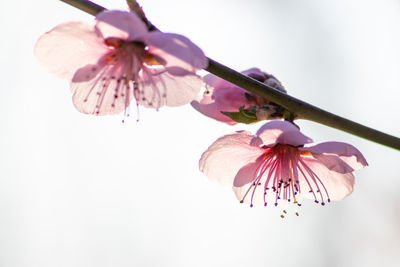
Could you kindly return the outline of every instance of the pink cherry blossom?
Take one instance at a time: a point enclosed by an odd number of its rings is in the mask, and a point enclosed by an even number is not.
[[[206,84],[206,90],[201,99],[195,100],[191,103],[194,108],[205,115],[215,119],[232,125],[238,123],[222,113],[220,112],[238,112],[239,108],[243,106],[246,108],[253,106],[262,106],[272,104],[269,101],[243,89],[235,85],[212,74],[208,74],[203,78]],[[283,92],[287,92],[286,91],[278,80],[272,75],[263,72],[257,68],[253,68],[242,72],[244,74]]]
[[[51,72],[62,78],[70,79],[74,105],[80,112],[98,115],[117,114],[127,109],[132,99],[139,105],[157,109],[164,105],[171,106],[178,106],[191,102],[198,94],[203,82],[194,72],[207,66],[207,59],[202,51],[186,37],[180,35],[155,31],[149,32],[144,24],[134,13],[122,11],[104,11],[97,16],[94,25],[83,22],[68,22],[57,26],[47,33],[41,36],[35,47],[35,55]]]
[[[349,195],[353,190],[355,180],[353,171],[368,165],[362,154],[352,145],[339,142],[327,142],[307,147],[303,146],[312,142],[310,138],[306,136],[294,125],[288,122],[275,120],[267,123],[258,130],[255,136],[246,131],[237,132],[220,138],[216,141],[203,153],[199,164],[200,168],[210,179],[219,181],[220,183],[232,186],[237,198],[242,202],[249,203],[251,207],[255,204],[266,205],[271,202],[278,206],[279,199],[299,205],[298,196],[314,199],[315,202],[323,205],[331,200],[340,200]]]

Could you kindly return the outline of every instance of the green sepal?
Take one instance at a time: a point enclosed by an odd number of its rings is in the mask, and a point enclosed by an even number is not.
[[[244,106],[241,106],[238,112],[220,112],[223,114],[229,117],[233,120],[239,123],[243,123],[248,124],[254,123],[258,121],[256,114],[256,107],[254,106],[247,109],[244,109]]]

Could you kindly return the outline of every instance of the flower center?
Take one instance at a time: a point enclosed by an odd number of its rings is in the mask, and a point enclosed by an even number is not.
[[[106,54],[99,60],[98,65],[93,67],[90,71],[90,75],[93,76],[91,85],[83,102],[93,106],[91,113],[98,115],[105,114],[119,110],[123,107],[125,117],[129,115],[129,105],[133,97],[136,101],[137,111],[139,117],[138,108],[139,102],[144,105],[158,109],[166,99],[166,93],[157,88],[157,80],[151,78],[164,71],[164,60],[150,53],[148,48],[145,43],[141,42],[124,40],[119,38],[111,37],[104,40],[107,50]],[[152,88],[145,90],[146,85],[148,89],[153,84]],[[87,78],[91,77],[87,74]]]
[[[272,200],[277,207],[278,201],[282,199],[286,201],[301,206],[297,199],[298,194],[305,190],[314,197],[316,204],[321,198],[321,204],[325,205],[324,198],[330,203],[329,195],[324,185],[321,180],[304,161],[302,157],[310,156],[306,153],[304,153],[294,146],[279,144],[270,148],[265,148],[265,153],[256,161],[260,161],[255,172],[255,178],[244,195],[241,201],[242,203],[249,196],[251,208],[255,199],[255,194],[257,190],[263,190],[263,195],[264,205],[267,206],[267,202]],[[301,183],[304,188],[299,188]]]
[[[105,43],[108,47],[110,51],[110,55],[106,58],[107,64],[116,64],[120,60],[124,60],[121,58],[127,57],[131,59],[134,54],[140,62],[139,66],[144,63],[149,66],[161,66],[161,59],[158,59],[153,55],[148,52],[146,46],[143,42],[139,42],[135,41],[129,42],[119,38],[111,37],[106,39],[105,38]]]

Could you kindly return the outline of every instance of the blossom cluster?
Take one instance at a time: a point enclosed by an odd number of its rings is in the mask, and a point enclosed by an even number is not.
[[[149,32],[142,20],[134,13],[122,11],[104,11],[97,16],[93,25],[82,22],[69,22],[59,25],[40,37],[35,48],[35,54],[41,63],[57,76],[71,80],[71,88],[74,106],[81,112],[98,115],[117,114],[127,110],[134,98],[137,105],[158,109],[162,106],[179,106],[189,103],[198,95],[202,82],[196,71],[207,67],[207,59],[201,49],[194,44],[187,38],[181,35],[156,31]]]
[[[237,198],[242,202],[249,203],[251,207],[258,204],[266,206],[270,203],[277,205],[282,201],[300,205],[299,197],[310,198],[323,205],[332,200],[341,200],[352,192],[355,184],[354,171],[367,165],[365,158],[353,145],[339,142],[326,142],[315,145],[309,145],[313,141],[301,132],[298,126],[290,120],[282,120],[288,111],[282,106],[247,91],[212,74],[201,78],[196,72],[207,67],[208,61],[202,50],[187,38],[181,35],[156,31],[149,31],[145,23],[133,12],[117,11],[105,11],[98,15],[93,24],[81,22],[68,22],[57,26],[40,37],[35,48],[35,55],[48,70],[59,77],[71,80],[72,101],[79,112],[96,115],[118,114],[123,112],[128,116],[131,103],[150,108],[158,109],[163,106],[179,106],[190,103],[196,110],[209,117],[230,125],[238,123],[253,123],[263,120],[271,120],[263,125],[254,135],[246,131],[241,131],[226,135],[215,141],[202,155],[199,164],[200,170],[211,179],[232,187]],[[257,68],[252,68],[242,73],[283,93],[288,93],[277,78]],[[205,92],[200,96],[200,89],[205,87]]]
[[[265,124],[253,135],[246,131],[237,132],[220,138],[211,145],[203,154],[200,161],[200,170],[210,178],[218,181],[223,184],[233,185],[233,189],[240,202],[245,202],[251,205],[257,204],[266,205],[272,202],[276,207],[279,199],[299,205],[298,196],[314,199],[315,202],[324,205],[332,200],[341,200],[352,192],[355,183],[353,171],[367,165],[365,158],[355,147],[349,144],[338,142],[326,142],[311,146],[303,146],[312,142],[310,138],[304,135],[296,126],[289,122],[279,120],[275,120]]]

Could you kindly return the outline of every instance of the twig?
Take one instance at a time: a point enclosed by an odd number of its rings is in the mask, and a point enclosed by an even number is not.
[[[59,0],[77,8],[94,16],[103,11],[107,9],[90,1],[82,0]]]
[[[240,73],[229,68],[209,58],[209,65],[205,70],[217,76],[260,96],[265,98],[282,106],[302,118],[332,127],[369,140],[395,149],[400,150],[400,138],[395,137],[344,118],[331,113],[293,97],[283,93]],[[107,9],[87,0],[60,0],[92,15],[95,15]],[[157,28],[150,23],[150,27]],[[149,23],[147,19],[145,23]]]

